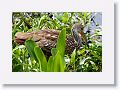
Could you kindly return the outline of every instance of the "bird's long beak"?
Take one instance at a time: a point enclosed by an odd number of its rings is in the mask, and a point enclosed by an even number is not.
[[[80,34],[83,39],[83,40],[85,43],[86,45],[87,43],[87,39],[83,31],[81,31]]]

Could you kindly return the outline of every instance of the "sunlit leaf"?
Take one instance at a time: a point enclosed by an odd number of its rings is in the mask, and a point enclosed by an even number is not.
[[[67,23],[69,19],[68,14],[66,11],[63,15],[62,20],[63,23]]]
[[[27,40],[25,43],[25,45],[31,57],[32,58],[36,60],[38,62],[37,58],[34,51],[34,46],[35,48],[36,44],[35,42],[31,40]]]
[[[55,57],[54,58],[54,72],[64,72],[64,63],[61,56],[59,51],[57,51],[57,53]]]
[[[54,70],[54,58],[51,56],[50,55],[47,65],[47,72],[53,72]]]
[[[57,52],[57,49],[56,48],[52,48],[51,50],[52,56],[55,56]]]
[[[63,58],[65,50],[66,44],[66,29],[63,29],[60,34],[57,40],[57,43],[56,47],[57,49],[60,53]]]
[[[71,59],[70,59],[72,63],[75,63],[76,59],[75,61],[76,51],[76,50],[75,48],[71,55]]]
[[[47,61],[45,56],[42,50],[40,49],[42,48],[36,47],[35,46],[34,51],[36,56],[38,60],[41,65],[42,72],[43,71],[47,71]]]

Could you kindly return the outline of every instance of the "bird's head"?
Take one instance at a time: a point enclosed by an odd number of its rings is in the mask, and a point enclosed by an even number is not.
[[[82,29],[84,28],[82,24],[80,23],[75,23],[72,27],[72,29],[78,32],[79,33],[84,30]]]
[[[85,35],[83,31],[84,28],[82,24],[81,23],[77,23],[73,25],[72,29],[72,33],[74,38],[78,45],[80,45],[82,41],[83,40],[86,44],[87,42],[87,40]]]

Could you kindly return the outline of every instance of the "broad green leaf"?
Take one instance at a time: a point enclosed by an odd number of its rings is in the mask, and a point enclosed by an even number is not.
[[[74,63],[75,62],[76,50],[75,48],[71,55],[71,62]]]
[[[55,56],[57,52],[57,49],[56,48],[52,48],[51,50],[52,56]]]
[[[54,60],[52,56],[50,56],[47,64],[47,72],[53,72],[54,70],[53,64],[54,66]]]
[[[42,50],[41,51],[41,47],[40,49],[37,45],[34,49],[35,54],[39,62],[41,62],[41,67],[42,71],[47,71],[47,61],[45,56]]]
[[[63,15],[62,20],[63,23],[67,23],[69,19],[68,14],[66,11]]]
[[[56,47],[62,57],[64,57],[64,55],[66,44],[66,29],[63,29],[59,35],[58,40],[57,38],[57,43]]]
[[[66,41],[66,29],[64,28],[59,35],[58,39],[57,40],[57,45],[56,43],[57,52],[58,50],[62,58],[64,65],[65,66],[64,53],[65,53]]]
[[[27,40],[25,43],[25,45],[27,49],[29,54],[30,54],[31,58],[32,58],[38,62],[37,58],[34,52],[34,48],[36,45],[36,43],[35,42],[31,40]]]
[[[63,59],[61,56],[59,51],[57,51],[57,53],[55,57],[54,58],[54,72],[64,72],[64,63],[62,59]]]

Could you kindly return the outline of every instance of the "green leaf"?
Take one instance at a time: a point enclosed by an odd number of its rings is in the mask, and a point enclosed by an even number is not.
[[[71,62],[74,63],[75,63],[75,58],[76,54],[76,50],[75,48],[71,55]]]
[[[57,45],[56,43],[57,52],[58,50],[62,58],[64,65],[65,66],[64,53],[65,53],[66,41],[66,29],[64,28],[59,35],[58,39],[57,40]]]
[[[67,23],[69,19],[68,14],[66,11],[63,15],[62,20],[63,23]]]
[[[62,57],[64,57],[64,55],[66,44],[66,29],[64,28],[59,35],[59,38],[58,36],[56,47]]]
[[[80,51],[80,55],[83,55],[85,52],[85,48],[82,49],[78,51]]]
[[[57,49],[56,48],[52,48],[51,50],[52,56],[55,56],[57,52]]]
[[[55,57],[54,58],[54,72],[64,72],[64,63],[62,59],[63,59],[61,56],[59,51],[57,51],[57,53]]]
[[[87,12],[85,12],[83,13],[85,18],[87,17]]]
[[[34,48],[36,45],[36,43],[35,42],[31,40],[27,40],[25,43],[25,45],[27,49],[29,54],[30,54],[31,58],[32,58],[38,62],[37,58],[34,52]]]
[[[23,71],[23,67],[22,64],[15,64],[13,68],[12,66],[12,72],[19,72]]]
[[[56,17],[61,23],[62,19],[62,15],[56,15]]]
[[[53,56],[50,56],[47,64],[47,72],[53,72],[54,69],[53,64],[54,66],[54,61]]]
[[[42,50],[41,51],[41,47],[40,49],[37,45],[34,49],[35,54],[39,62],[41,62],[41,67],[42,71],[47,71],[47,61],[45,56]]]

